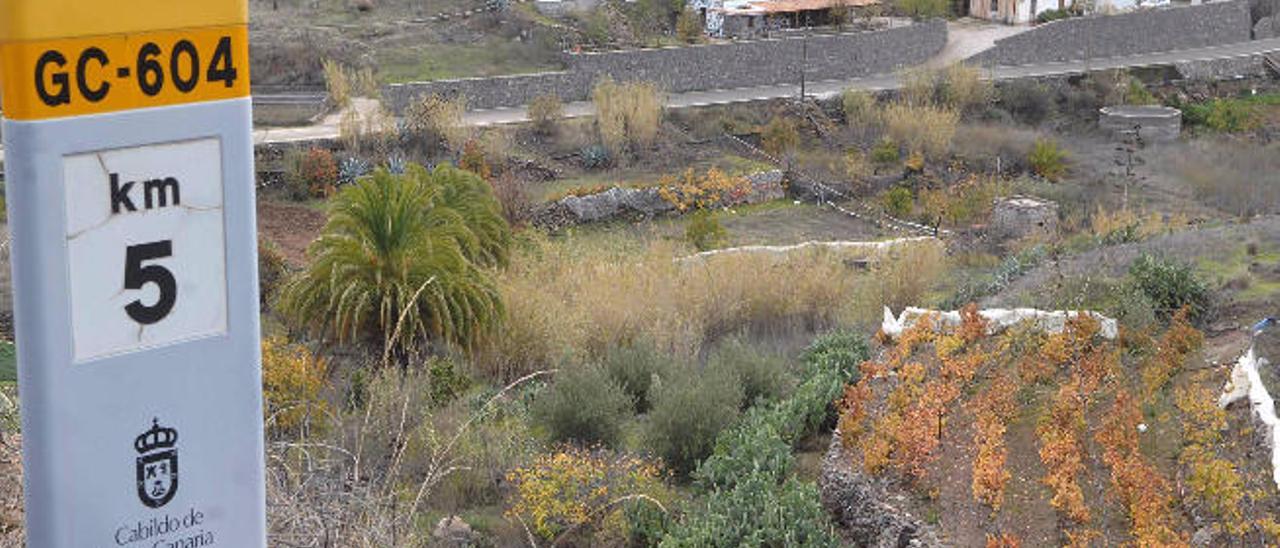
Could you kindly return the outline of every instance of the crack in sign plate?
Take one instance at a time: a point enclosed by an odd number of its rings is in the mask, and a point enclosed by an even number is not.
[[[227,333],[227,286],[225,249],[224,190],[221,143],[213,138],[77,154],[65,157],[66,235],[74,353],[76,363]]]

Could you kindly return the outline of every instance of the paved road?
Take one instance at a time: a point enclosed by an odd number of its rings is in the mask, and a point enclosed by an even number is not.
[[[1280,51],[1280,39],[1268,39],[1229,45],[1151,54],[1026,66],[995,67],[989,75],[996,80],[1075,74],[1104,69],[1167,65],[1175,62],[1225,59]],[[668,96],[667,108],[683,108],[751,102],[799,95],[799,85],[786,84],[760,87],[683,93]],[[328,116],[321,124],[308,127],[260,129],[254,131],[254,144],[293,142],[337,138],[339,134],[340,113]],[[830,98],[849,88],[876,91],[898,88],[899,76],[890,74],[857,79],[817,82],[808,85],[806,92],[819,98]],[[524,122],[528,120],[527,111],[523,107],[470,112],[464,118],[469,125],[480,127]],[[943,56],[972,51],[991,36],[961,39],[959,46],[949,45]],[[565,117],[591,116],[593,108],[590,102],[576,102],[565,105]],[[376,105],[360,102],[355,107],[363,111]],[[0,162],[3,162],[3,150],[0,148]]]
[[[1105,69],[1166,65],[1176,62],[1224,59],[1276,52],[1280,52],[1280,39],[1268,39],[1229,45],[1160,53],[1037,65],[995,67],[989,77],[998,80],[1076,74]],[[799,96],[799,85],[786,84],[772,86],[675,94],[668,98],[668,108],[676,108],[730,104]],[[899,76],[890,74],[857,79],[819,82],[808,84],[806,93],[821,98],[830,98],[848,89],[878,91],[897,88],[900,84]],[[467,115],[467,122],[476,126],[497,125],[527,121],[527,114],[523,107],[472,112]],[[566,104],[565,111],[567,117],[587,116],[593,114],[590,102]]]

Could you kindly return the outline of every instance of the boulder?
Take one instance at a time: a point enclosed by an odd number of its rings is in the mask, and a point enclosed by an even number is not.
[[[433,545],[442,547],[455,548],[460,548],[472,545],[476,540],[474,532],[468,523],[458,516],[450,516],[440,520],[432,532]]]

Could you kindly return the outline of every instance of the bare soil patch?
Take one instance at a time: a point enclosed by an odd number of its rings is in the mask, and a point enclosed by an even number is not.
[[[307,247],[319,234],[325,222],[325,216],[323,212],[305,205],[261,200],[258,204],[257,214],[260,236],[277,245],[292,267],[303,267],[306,262],[305,252]]]

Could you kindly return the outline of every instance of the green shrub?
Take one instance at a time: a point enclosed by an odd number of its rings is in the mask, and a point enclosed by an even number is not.
[[[717,435],[737,419],[742,398],[742,389],[736,376],[706,369],[703,373],[689,372],[661,382],[654,397],[653,408],[648,417],[647,446],[678,475],[685,478],[712,452]]]
[[[882,165],[888,165],[897,164],[901,158],[900,148],[897,142],[887,137],[878,142],[872,150],[871,157],[873,162]]]
[[[604,359],[605,368],[611,377],[633,401],[637,413],[647,413],[652,407],[654,396],[653,389],[672,374],[679,365],[670,357],[662,353],[654,346],[648,343],[636,343],[612,349]]]
[[[883,205],[886,211],[891,215],[900,218],[904,218],[910,215],[914,209],[914,197],[910,189],[902,186],[895,186],[883,195]]]
[[[1071,10],[1065,9],[1051,9],[1040,13],[1036,18],[1038,23],[1045,23],[1057,20],[1066,19],[1075,16]]]
[[[1184,307],[1189,307],[1189,319],[1196,320],[1203,318],[1209,307],[1209,290],[1205,283],[1197,276],[1190,265],[1179,261],[1143,253],[1129,267],[1129,278],[1135,286],[1148,300],[1158,315],[1167,318]]]
[[[1147,89],[1141,80],[1131,77],[1128,86],[1125,98],[1126,104],[1133,105],[1156,105],[1160,104],[1159,100],[1151,93]]]
[[[488,184],[477,176],[445,165],[432,171],[412,164],[400,177],[381,170],[340,191],[333,200],[325,229],[308,250],[313,262],[283,290],[280,309],[294,324],[340,340],[368,339],[387,346],[407,350],[429,342],[470,347],[501,320],[504,310],[497,289],[486,267],[505,264],[511,241],[510,230]]]
[[[699,210],[692,215],[686,228],[685,239],[699,251],[706,251],[722,247],[729,236],[726,230],[721,224],[715,212],[707,210]]]
[[[1028,157],[1028,162],[1034,173],[1051,181],[1058,181],[1066,172],[1065,154],[1060,148],[1056,141],[1048,139],[1038,139]]]
[[[719,371],[736,377],[741,385],[743,394],[742,407],[745,409],[756,404],[758,400],[773,401],[779,399],[787,393],[794,381],[787,370],[786,362],[777,356],[769,355],[735,337],[731,339],[717,349],[708,359],[707,368],[713,371]]]
[[[742,422],[717,437],[714,453],[699,466],[695,475],[698,486],[707,492],[706,503],[691,510],[663,541],[662,546],[836,546],[838,541],[813,485],[791,478],[794,460],[790,447],[815,430],[833,413],[831,405],[847,382],[855,381],[858,365],[870,355],[864,338],[853,332],[836,332],[817,339],[804,353],[807,377],[790,398],[768,405],[753,407]]]
[[[472,380],[466,373],[464,365],[451,358],[431,357],[424,366],[429,380],[428,387],[428,400],[432,408],[441,408],[451,403],[467,391],[472,385]]]
[[[896,0],[893,4],[899,12],[914,19],[920,20],[940,17],[944,17],[949,12],[949,2],[946,0]]]
[[[661,543],[661,548],[766,546],[779,547],[832,547],[841,545],[828,515],[822,506],[817,488],[811,483],[792,479],[779,486],[768,475],[749,475],[733,489],[706,497],[706,502],[690,511],[685,518]]]
[[[633,401],[602,367],[592,365],[564,366],[549,390],[535,401],[532,410],[534,419],[546,428],[552,441],[561,442],[576,442],[583,445],[601,444],[615,448],[620,440],[622,422],[628,418],[634,407]]]
[[[1215,99],[1208,102],[1208,108],[1204,115],[1204,125],[1216,131],[1232,133],[1251,130],[1258,125],[1251,108],[1242,102],[1230,100]]]

